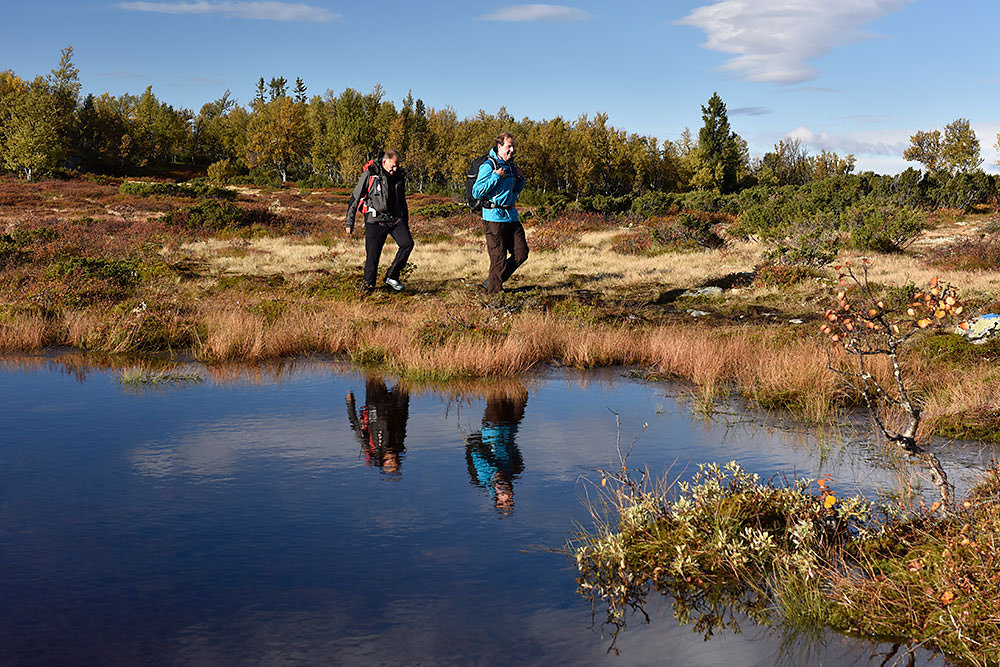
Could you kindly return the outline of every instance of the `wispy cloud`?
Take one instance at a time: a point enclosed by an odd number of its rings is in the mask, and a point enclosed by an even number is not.
[[[543,21],[560,22],[579,21],[591,19],[591,15],[583,10],[561,5],[537,4],[525,4],[506,7],[492,13],[480,16],[478,20],[487,21],[514,22],[536,22]]]
[[[229,1],[217,2],[197,1],[195,2],[122,2],[117,7],[126,10],[182,15],[220,15],[226,17],[258,20],[296,22],[328,22],[341,17],[325,9],[300,3],[291,3],[268,1]]]
[[[759,106],[752,106],[750,107],[741,107],[730,109],[728,111],[728,115],[737,115],[760,116],[766,115],[772,113],[771,109]]]
[[[857,155],[872,155],[900,157],[909,144],[909,140],[901,138],[906,134],[901,132],[882,133],[878,136],[870,138],[860,135],[837,135],[824,132],[815,132],[804,126],[800,126],[784,135],[791,139],[798,139],[802,144],[814,149],[832,151],[842,155],[850,153]]]
[[[817,78],[821,72],[806,63],[831,52],[834,48],[875,37],[862,29],[869,22],[901,9],[912,0],[840,0],[834,3],[827,0],[719,0],[697,8],[676,23],[701,28],[707,35],[706,48],[735,56],[725,63],[721,69],[735,72],[750,81],[795,84]]]

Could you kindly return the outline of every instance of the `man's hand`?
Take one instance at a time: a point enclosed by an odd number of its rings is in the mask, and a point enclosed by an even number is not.
[[[514,175],[516,179],[520,180],[524,180],[524,177],[522,169],[518,166],[514,164],[513,170],[514,168]]]
[[[352,235],[353,233],[353,229],[354,229],[353,225],[347,225],[346,224],[345,229],[348,235]]]
[[[493,172],[496,174],[501,177],[501,178],[506,177],[507,173],[506,169],[503,167],[499,167]]]

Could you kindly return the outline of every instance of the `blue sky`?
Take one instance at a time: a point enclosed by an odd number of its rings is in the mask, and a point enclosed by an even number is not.
[[[993,0],[662,0],[574,1],[559,5],[447,0],[424,2],[177,0],[90,2],[84,0],[10,0],[0,24],[0,67],[29,78],[55,68],[61,48],[72,44],[84,92],[139,93],[149,84],[163,102],[196,110],[230,90],[242,105],[250,101],[258,77],[303,78],[310,95],[352,88],[367,92],[378,82],[397,105],[410,90],[432,108],[452,107],[461,118],[505,106],[515,117],[576,119],[580,114],[608,113],[612,124],[627,131],[675,140],[686,126],[694,132],[701,126],[700,108],[716,90],[727,104],[731,125],[759,156],[785,135],[799,138],[813,152],[824,149],[856,154],[859,168],[892,174],[910,165],[900,157],[914,131],[940,129],[957,118],[968,118],[979,139],[986,170],[998,172],[997,134],[1000,130],[1000,67],[990,48],[1000,21],[1000,3]]]

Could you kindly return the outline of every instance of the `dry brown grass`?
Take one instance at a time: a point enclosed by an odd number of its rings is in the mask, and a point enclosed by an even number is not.
[[[53,337],[45,318],[36,314],[23,314],[10,317],[0,322],[0,352],[31,352],[40,350],[53,342]]]
[[[526,284],[547,287],[562,285],[570,275],[585,278],[589,289],[612,290],[632,285],[655,282],[668,286],[692,286],[732,273],[752,270],[761,250],[755,244],[742,244],[732,248],[684,253],[669,253],[648,257],[622,256],[610,250],[616,230],[584,233],[577,244],[552,251],[531,250],[528,261],[517,271],[511,285]],[[221,273],[248,275],[296,274],[321,269],[331,271],[358,271],[364,262],[364,237],[356,233],[354,237],[335,237],[330,245],[285,237],[239,240],[205,239],[183,245],[181,251],[208,263]],[[436,243],[416,243],[409,262],[415,267],[410,282],[417,284],[424,280],[459,281],[485,275],[489,263],[481,233],[461,230],[454,233],[455,241]],[[397,249],[389,239],[383,251],[380,266],[386,267]],[[244,249],[243,253],[231,253],[237,247]]]
[[[480,226],[468,215],[412,222],[414,230],[435,241],[416,241],[405,295],[378,293],[365,299],[354,291],[364,259],[363,233],[348,237],[341,226],[347,191],[245,190],[238,201],[283,210],[281,224],[262,229],[195,232],[156,221],[161,212],[192,203],[168,198],[121,196],[116,183],[54,182],[29,189],[9,179],[0,179],[1,220],[12,230],[50,226],[58,236],[31,244],[31,260],[0,272],[0,306],[9,306],[0,324],[0,352],[31,351],[58,344],[112,353],[180,351],[217,365],[227,361],[267,362],[315,352],[343,356],[363,365],[375,365],[414,381],[482,377],[512,377],[539,364],[557,361],[572,366],[639,365],[697,383],[706,399],[733,388],[762,405],[793,409],[820,421],[859,396],[827,368],[827,352],[810,327],[794,329],[775,323],[824,311],[832,290],[823,280],[805,280],[792,287],[746,289],[687,303],[670,301],[680,290],[753,269],[765,249],[762,245],[732,241],[725,248],[653,255],[622,255],[611,250],[625,223],[583,216],[527,222],[528,237],[540,240],[509,285],[518,292],[497,304],[472,291],[485,275],[488,263]],[[925,425],[956,414],[982,413],[1000,402],[996,378],[978,367],[943,375],[931,359],[910,360],[915,390],[926,403]],[[1000,276],[990,272],[941,271],[915,253],[873,256],[871,280],[888,285],[923,284],[935,276],[962,287],[964,298],[983,304],[1000,289]],[[85,290],[69,278],[61,282],[45,272],[53,261],[65,255],[135,260],[144,274],[140,285],[126,289]],[[980,222],[948,220],[932,232],[942,239],[969,232]],[[689,303],[714,315],[701,321],[687,320]],[[389,240],[380,263],[384,269],[397,248]],[[441,203],[441,198],[414,196],[411,211],[419,203]]]

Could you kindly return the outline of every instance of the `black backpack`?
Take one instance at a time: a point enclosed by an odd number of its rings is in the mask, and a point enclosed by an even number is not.
[[[490,155],[486,154],[473,159],[467,171],[466,177],[465,192],[466,201],[473,212],[479,212],[483,207],[483,203],[486,198],[480,199],[475,198],[472,193],[473,186],[477,179],[480,167],[485,161],[489,160],[494,169],[498,168],[498,164]]]

